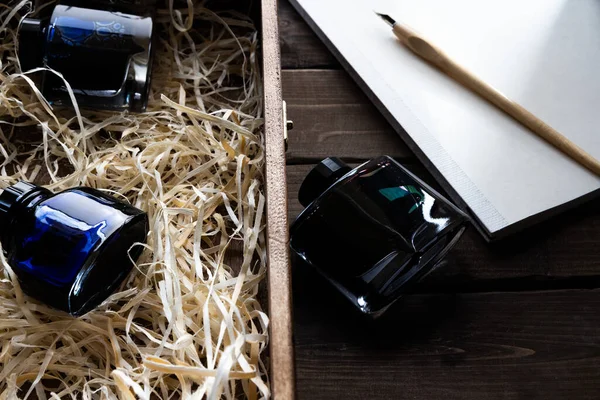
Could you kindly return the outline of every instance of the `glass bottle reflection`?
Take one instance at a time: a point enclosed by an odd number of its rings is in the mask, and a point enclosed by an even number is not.
[[[141,254],[142,247],[133,245],[138,242],[145,243],[148,227],[147,215],[140,210],[94,189],[81,187],[68,190],[55,194],[44,188],[24,182],[19,182],[0,193],[0,240],[8,262],[16,274],[25,292],[47,304],[75,315],[80,315],[94,308],[109,296],[130,272],[133,266],[132,262]]]
[[[306,207],[291,227],[291,249],[307,262],[313,266],[364,313],[377,316],[390,305],[412,284],[427,274],[435,267],[464,231],[467,219],[466,215],[440,195],[389,157],[380,157],[353,170],[341,161],[333,158],[324,161],[311,172],[302,185],[299,195],[301,203]]]
[[[80,107],[114,110],[128,110],[140,113],[146,109],[150,87],[153,21],[150,15],[136,15],[128,13],[75,6],[64,4],[60,4],[55,7],[49,20],[25,18],[21,23],[19,34],[19,57],[24,71],[40,67],[48,67],[62,74],[74,93]],[[44,71],[41,89],[47,100],[56,105],[72,105],[66,84],[60,77],[50,71]]]

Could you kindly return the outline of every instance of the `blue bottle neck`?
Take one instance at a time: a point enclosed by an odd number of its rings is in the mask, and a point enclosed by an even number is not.
[[[26,71],[37,68],[43,67],[43,62],[47,28],[47,21],[43,21],[39,19],[31,18],[24,18],[21,22],[19,29],[19,58],[22,70]]]
[[[42,187],[30,183],[19,181],[18,183],[5,189],[0,194],[0,241],[6,251],[6,247],[9,243],[9,237],[15,223],[18,223],[18,217],[28,210],[33,208],[41,201],[53,195],[51,191]]]

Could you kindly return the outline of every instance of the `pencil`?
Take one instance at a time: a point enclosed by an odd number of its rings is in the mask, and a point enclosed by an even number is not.
[[[409,27],[399,23],[386,14],[375,13],[392,27],[393,32],[401,42],[405,45],[414,53],[438,68],[449,76],[476,93],[500,109],[550,144],[554,146],[575,161],[600,177],[600,162],[573,142],[520,105],[506,97],[499,91],[476,76],[454,61],[442,51]]]

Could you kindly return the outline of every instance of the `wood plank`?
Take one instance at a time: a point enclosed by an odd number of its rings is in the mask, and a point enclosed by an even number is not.
[[[293,399],[295,395],[294,364],[292,333],[292,316],[291,270],[288,247],[287,192],[286,182],[283,107],[280,66],[281,62],[277,10],[277,0],[261,0],[262,39],[264,83],[265,125],[264,139],[265,143],[266,240],[268,264],[267,285],[268,289],[270,321],[269,325],[270,375],[271,391],[275,399]]]
[[[403,304],[390,309],[384,320],[368,323],[355,317],[336,301],[322,296],[318,285],[312,285],[310,291],[299,285],[306,283],[299,280],[295,282],[295,335],[298,377],[298,399],[477,399],[597,399],[600,392],[600,338],[598,334],[600,323],[600,291],[560,291],[509,293],[416,295],[407,297]]]
[[[463,291],[514,290],[560,288],[600,287],[600,250],[597,245],[600,241],[600,209],[596,201],[561,215],[511,238],[491,245],[485,242],[473,227],[468,230],[449,256],[447,265],[431,274],[423,283],[420,290]],[[304,178],[313,165],[288,165],[289,221],[293,221],[302,209],[297,199],[298,190]],[[438,189],[433,179],[420,164],[406,165],[408,169]]]
[[[287,153],[288,163],[304,163],[315,162],[332,155],[352,160],[363,160],[386,154],[396,158],[407,159],[414,158],[413,154],[344,70],[283,70],[282,77],[284,98],[287,102],[288,118],[294,120],[294,129],[289,132],[289,145]]]
[[[339,64],[334,57],[290,4],[287,0],[281,0],[279,3],[279,18],[282,64],[282,68],[341,68]]]
[[[294,313],[299,399],[386,399],[405,398],[518,399],[529,398],[552,399],[596,399],[600,390],[600,340],[598,335],[600,295],[598,290],[555,291],[559,288],[600,288],[600,212],[596,201],[502,242],[490,246],[471,228],[450,256],[447,265],[432,274],[414,291],[433,294],[407,296],[403,303],[393,307],[383,319],[374,323],[365,321],[351,311],[351,307],[310,269],[297,261],[294,267]],[[432,183],[431,178],[347,74],[342,70],[296,71],[283,72],[284,97],[288,102],[288,114],[297,127],[290,134],[288,161],[288,167],[289,215],[291,221],[302,210],[297,200],[297,191],[302,180],[315,162],[332,154],[356,162],[387,153],[406,163],[415,173]],[[281,4],[283,65],[287,68],[305,68],[340,69],[339,65],[290,6],[283,0]],[[526,292],[497,294],[498,290]],[[464,291],[489,293],[445,294]]]

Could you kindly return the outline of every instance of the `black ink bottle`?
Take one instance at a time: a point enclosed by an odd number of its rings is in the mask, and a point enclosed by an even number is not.
[[[16,274],[25,293],[49,305],[77,316],[92,310],[108,297],[122,282],[133,268],[132,260],[136,260],[142,252],[142,246],[134,243],[145,243],[148,230],[148,218],[143,211],[94,189],[82,187],[71,189],[55,194],[42,187],[24,182],[19,182],[0,193],[0,241],[8,263]]]
[[[59,4],[54,9],[49,20],[26,18],[21,21],[19,32],[19,57],[22,70],[26,71],[40,67],[48,67],[62,74],[71,87],[79,107],[120,111],[144,112],[147,106],[151,78],[153,21],[150,15],[135,15],[131,13],[104,10],[64,4]],[[54,73],[44,70],[41,82],[42,93],[51,104],[69,107],[72,103],[65,82]]]
[[[305,179],[299,191],[299,200],[305,209],[292,224],[290,246],[297,255],[315,268],[362,312],[375,317],[381,314],[414,283],[433,270],[463,233],[468,219],[465,214],[443,197],[392,159],[385,156],[373,160],[353,169],[337,158],[328,158],[316,166]]]

